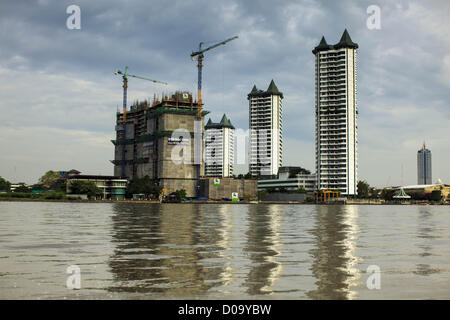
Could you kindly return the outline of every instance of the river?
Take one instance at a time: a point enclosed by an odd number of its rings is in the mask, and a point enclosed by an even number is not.
[[[329,205],[196,204],[64,203],[52,202],[0,202],[0,299],[450,299],[450,206]],[[74,290],[67,287],[67,268],[74,265],[79,268],[80,289]]]

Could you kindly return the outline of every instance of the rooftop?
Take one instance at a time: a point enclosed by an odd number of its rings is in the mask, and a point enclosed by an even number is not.
[[[342,35],[340,40],[337,44],[333,45],[328,44],[323,36],[318,46],[316,46],[312,52],[315,54],[318,52],[336,49],[347,48],[352,48],[356,49],[359,47],[358,44],[353,42],[346,28]]]
[[[211,121],[211,119],[210,118],[205,126],[205,129],[210,129],[214,128],[218,129],[223,128],[228,128],[235,129],[231,122],[226,116],[225,113],[219,123],[215,123]]]
[[[273,79],[272,79],[267,90],[265,91],[257,89],[256,85],[254,85],[251,91],[248,95],[248,100],[250,97],[259,96],[264,97],[272,95],[277,95],[281,96],[282,99],[283,97],[283,93],[279,91]]]

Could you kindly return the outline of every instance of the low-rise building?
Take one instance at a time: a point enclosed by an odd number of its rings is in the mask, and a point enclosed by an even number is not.
[[[75,181],[83,181],[94,182],[99,189],[103,193],[99,196],[103,199],[109,199],[118,200],[125,199],[125,195],[127,184],[127,179],[115,176],[91,175],[82,175],[78,174],[78,175],[69,176],[67,179],[66,191],[69,195],[71,192],[71,183]]]
[[[239,179],[227,177],[226,178],[222,178],[202,177],[200,187],[200,192],[201,196],[213,200],[221,200],[225,199],[232,200],[233,197],[236,197],[240,199],[251,200],[257,200],[257,180],[253,179]]]
[[[316,189],[316,183],[317,179],[316,174],[310,174],[304,173],[304,169],[300,167],[280,167],[277,175],[272,178],[262,179],[258,180],[258,191],[263,190],[268,190],[270,189],[279,190],[283,189],[288,190],[296,190],[300,188],[304,188],[306,192],[314,192]]]
[[[444,183],[436,183],[438,184],[433,184],[413,185],[403,186],[402,188],[406,194],[414,198],[422,198],[426,196],[426,195],[430,195],[434,191],[441,191],[441,195],[443,199],[448,200],[450,199],[450,185],[442,184]]]

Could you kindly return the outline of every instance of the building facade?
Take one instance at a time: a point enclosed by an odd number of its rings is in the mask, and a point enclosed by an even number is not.
[[[283,146],[282,131],[283,127],[282,116],[282,106],[283,94],[278,89],[273,80],[266,91],[258,90],[255,85],[252,90],[248,95],[249,105],[249,171],[252,176],[272,176],[278,174],[278,168],[282,166],[283,152]]]
[[[216,123],[212,122],[210,118],[205,126],[204,148],[205,160],[205,176],[212,177],[231,177],[234,173],[234,132],[235,128],[225,114],[224,114],[220,122]]]
[[[78,174],[74,175],[71,175],[67,177],[66,191],[68,194],[72,193],[71,184],[75,181],[79,181],[94,182],[101,192],[100,198],[105,199],[120,200],[125,199],[125,195],[127,186],[127,179],[122,178],[115,176],[91,175],[85,175]]]
[[[195,197],[197,184],[196,171],[200,166],[200,175],[203,175],[204,168],[203,163],[203,153],[198,160],[194,158],[195,148],[194,140],[198,140],[201,146],[203,142],[203,118],[207,111],[202,111],[201,121],[197,121],[198,103],[194,101],[191,93],[177,91],[173,95],[154,98],[151,105],[146,102],[135,105],[126,113],[126,129],[124,133],[122,124],[123,114],[117,112],[116,140],[112,141],[115,146],[115,160],[113,160],[115,175],[120,175],[123,164],[125,168],[125,173],[128,178],[149,176],[159,186],[172,192],[178,190],[185,189],[188,197]],[[122,163],[122,156],[123,148],[125,148],[125,163]],[[123,142],[123,134],[127,135],[124,146]]]
[[[418,184],[421,185],[427,185],[432,184],[432,174],[431,155],[431,151],[425,147],[425,142],[422,147],[417,153],[417,164],[418,180]]]
[[[270,179],[258,179],[258,190],[280,190],[284,189],[288,191],[294,191],[303,188],[306,192],[311,193],[316,190],[316,181],[317,179],[316,174],[305,173],[300,167],[280,167],[278,173],[277,177]]]
[[[312,51],[315,56],[315,138],[316,160],[317,186],[318,190],[335,190],[344,195],[357,195],[358,168],[357,145],[357,118],[358,114],[357,103],[357,60],[356,56],[358,45],[352,41],[346,29],[339,42],[334,45],[329,45],[323,36],[317,47]]]

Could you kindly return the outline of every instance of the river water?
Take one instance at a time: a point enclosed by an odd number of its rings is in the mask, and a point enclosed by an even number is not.
[[[450,299],[450,206],[379,206],[223,204],[155,204],[101,203],[0,202],[0,299]],[[67,268],[73,264],[80,268],[81,289],[73,291],[67,287]],[[366,272],[369,266],[375,271],[379,269],[379,273]]]

